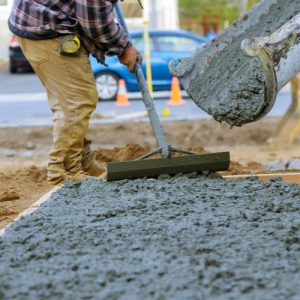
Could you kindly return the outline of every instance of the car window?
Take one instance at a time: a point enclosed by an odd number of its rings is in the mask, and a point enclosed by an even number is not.
[[[168,51],[177,52],[192,52],[199,48],[203,46],[204,42],[197,41],[189,38],[176,36],[155,36],[157,37],[153,37],[157,52],[158,51],[165,51],[170,52]]]
[[[144,40],[143,36],[139,36],[141,37],[135,37],[131,38],[131,42],[133,43],[134,47],[136,47],[140,52],[144,51]],[[151,37],[150,40],[150,51],[153,51],[153,42]]]

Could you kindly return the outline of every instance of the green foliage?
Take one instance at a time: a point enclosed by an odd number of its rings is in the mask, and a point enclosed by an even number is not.
[[[239,4],[241,0],[179,0],[179,5],[180,19],[182,22],[182,24],[195,23],[201,24],[201,20],[205,17],[213,16],[217,16],[219,21],[219,27],[223,28],[226,22],[232,23],[239,17],[240,13],[240,9]],[[248,0],[245,8],[249,9],[259,2],[259,0]]]

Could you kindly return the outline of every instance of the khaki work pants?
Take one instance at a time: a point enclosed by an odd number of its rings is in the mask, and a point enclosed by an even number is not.
[[[90,65],[87,51],[82,47],[78,56],[69,56],[61,55],[58,50],[59,42],[58,38],[46,40],[31,40],[18,37],[18,40],[24,53],[46,90],[50,107],[53,113],[53,144],[49,155],[48,170],[48,179],[51,180],[62,176],[64,171],[70,174],[75,174],[82,169],[82,153],[85,142],[89,148],[90,142],[85,139],[91,113],[95,110],[98,99],[95,81]]]

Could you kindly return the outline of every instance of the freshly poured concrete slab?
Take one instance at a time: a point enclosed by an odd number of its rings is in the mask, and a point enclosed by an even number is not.
[[[173,299],[285,299],[298,299],[300,292],[300,220],[300,186],[284,182],[277,178],[264,182],[252,177],[241,180],[225,180],[215,176],[205,177],[192,175],[171,177],[165,176],[155,179],[126,180],[108,183],[97,180],[90,180],[76,185],[69,183],[52,194],[51,198],[31,214],[24,216],[6,230],[5,234],[0,237],[0,299]]]

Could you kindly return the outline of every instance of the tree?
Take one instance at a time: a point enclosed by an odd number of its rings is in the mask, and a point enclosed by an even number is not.
[[[201,33],[200,25],[203,23],[203,19],[209,16],[215,16],[214,20],[218,19],[218,24],[219,28],[223,28],[226,23],[231,23],[235,21],[239,16],[243,14],[255,4],[260,1],[256,0],[179,0],[179,8],[181,24],[188,29],[194,26],[188,26],[194,24],[195,31]],[[199,29],[197,31],[197,25]]]

